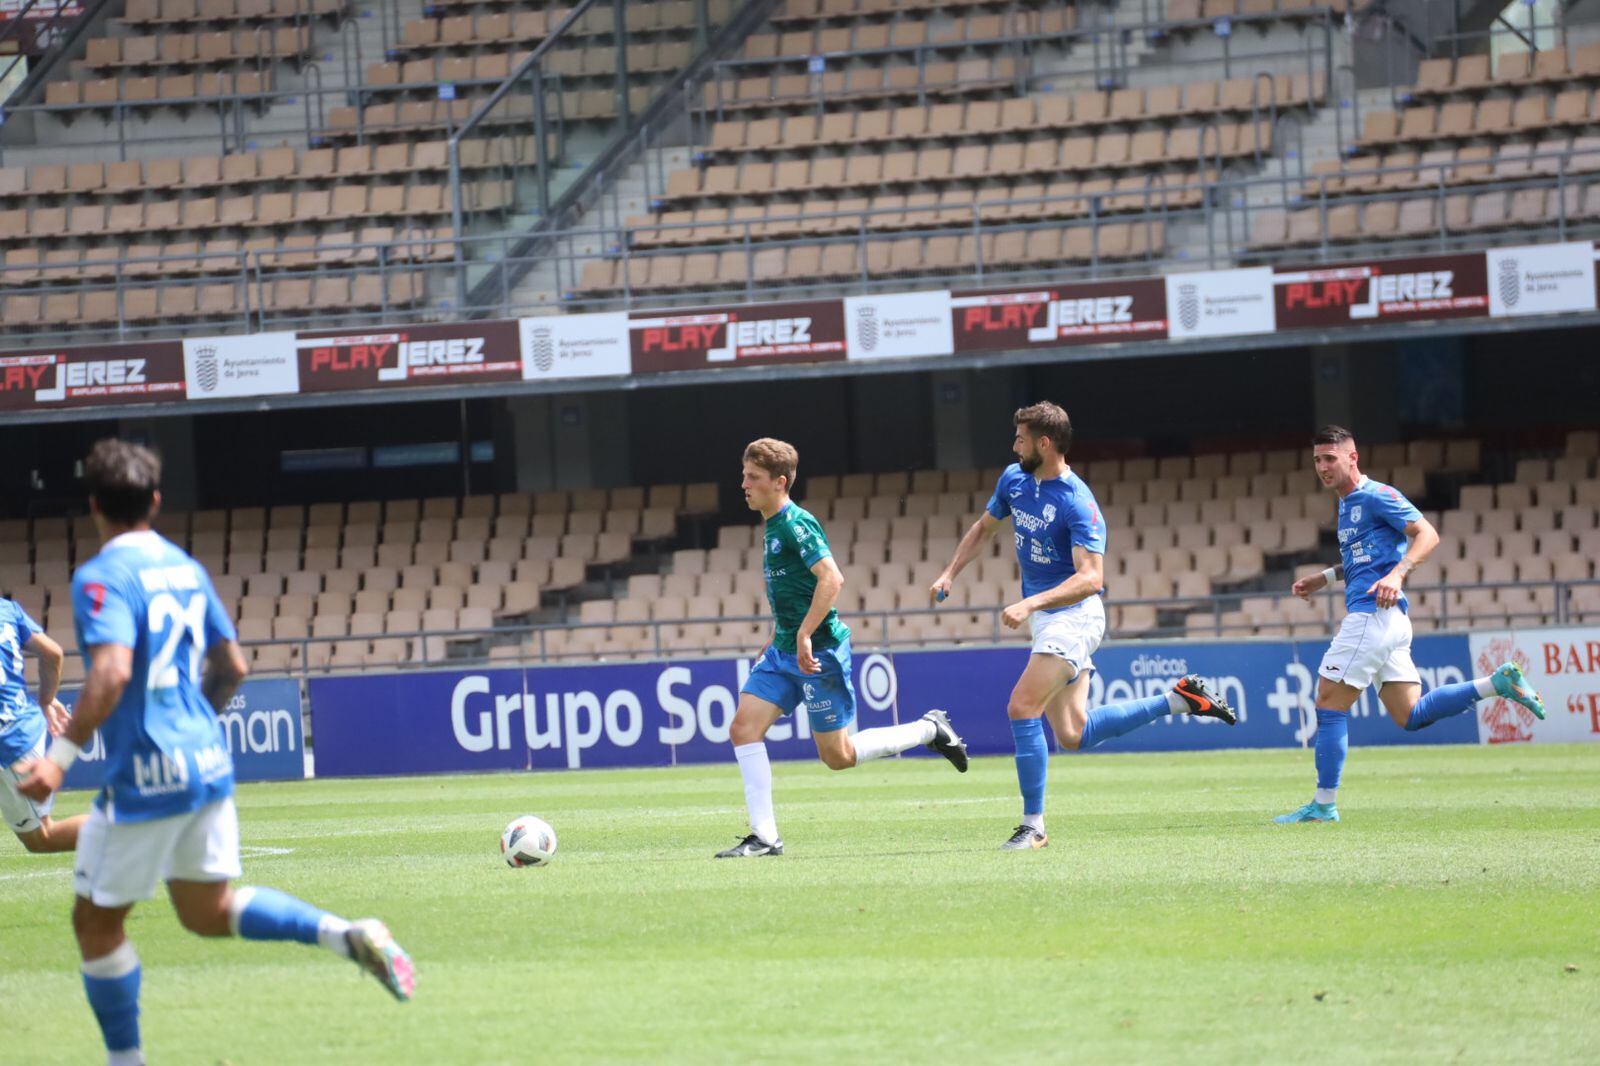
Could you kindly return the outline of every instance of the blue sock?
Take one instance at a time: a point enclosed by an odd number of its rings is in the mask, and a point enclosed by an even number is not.
[[[1473,707],[1480,697],[1474,680],[1436,687],[1424,695],[1413,708],[1404,728],[1408,731],[1419,730],[1440,720],[1460,714]]]
[[[1120,736],[1172,712],[1167,696],[1163,694],[1099,707],[1089,712],[1088,720],[1077,750],[1088,750],[1107,740]]]
[[[1317,771],[1317,787],[1319,791],[1332,791],[1338,788],[1348,748],[1348,713],[1317,708],[1318,727],[1315,739],[1315,763]]]
[[[310,945],[319,945],[319,933],[326,924],[339,927],[334,932],[342,933],[347,924],[312,905],[271,888],[241,887],[234,894],[230,917],[235,934],[244,939],[274,941],[291,940]]]
[[[101,1029],[107,1051],[114,1052],[136,1049],[141,1046],[139,1023],[139,998],[141,979],[141,969],[138,957],[130,941],[126,940],[108,956],[83,962],[83,981],[87,999]]]
[[[1016,749],[1016,766],[1025,815],[1043,815],[1048,761],[1048,746],[1044,735],[1042,718],[1032,718],[1010,721]]]

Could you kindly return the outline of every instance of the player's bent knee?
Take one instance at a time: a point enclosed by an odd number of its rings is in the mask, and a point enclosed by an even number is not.
[[[738,746],[757,742],[763,739],[763,733],[754,722],[742,722],[737,718],[730,724],[729,737],[730,741],[733,745]]]
[[[1045,711],[1042,705],[1034,702],[1013,697],[1009,703],[1007,709],[1008,717],[1013,720],[1021,720],[1041,717]]]

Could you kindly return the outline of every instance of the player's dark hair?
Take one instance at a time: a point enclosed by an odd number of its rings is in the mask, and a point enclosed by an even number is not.
[[[1312,445],[1335,445],[1354,440],[1353,434],[1347,429],[1338,425],[1330,424],[1324,426],[1315,433],[1312,439]]]
[[[106,519],[119,525],[137,525],[148,520],[154,507],[154,497],[159,486],[161,467],[160,459],[149,448],[114,438],[99,440],[93,447],[84,465],[84,479],[90,495]]]
[[[798,463],[798,453],[792,444],[772,438],[761,438],[748,444],[743,455],[743,460],[761,468],[774,478],[782,476],[787,478],[786,491],[793,492]]]
[[[1062,407],[1046,400],[1017,410],[1014,415],[1014,425],[1026,427],[1031,435],[1046,437],[1052,441],[1057,451],[1064,456],[1068,452],[1072,437],[1072,430],[1069,417]]]

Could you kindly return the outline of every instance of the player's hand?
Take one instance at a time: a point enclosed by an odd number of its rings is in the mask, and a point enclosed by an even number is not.
[[[1291,587],[1292,594],[1304,600],[1309,602],[1313,594],[1326,587],[1328,583],[1326,578],[1321,572],[1297,579]]]
[[[939,578],[930,586],[929,591],[930,605],[936,605],[949,596],[954,580],[947,574],[941,574]]]
[[[1402,593],[1403,581],[1403,575],[1397,570],[1393,570],[1368,588],[1368,593],[1373,595],[1377,606],[1381,608],[1389,608],[1394,606],[1398,603]]]
[[[1015,630],[1021,627],[1027,620],[1033,612],[1032,608],[1023,600],[1005,607],[1001,614],[1001,621],[1006,628]]]
[[[799,668],[804,674],[820,674],[822,670],[821,666],[813,654],[811,636],[801,634],[796,637],[796,657]]]
[[[34,759],[22,766],[21,771],[28,775],[16,783],[16,790],[22,795],[35,802],[44,802],[60,787],[64,774],[60,767],[50,759]]]
[[[58,699],[53,699],[45,711],[49,733],[53,736],[61,736],[70,718],[70,713]]]

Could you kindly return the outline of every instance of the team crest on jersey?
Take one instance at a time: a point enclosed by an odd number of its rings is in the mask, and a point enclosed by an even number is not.
[[[781,543],[779,539],[775,537],[769,541],[769,552],[772,554],[778,554],[781,550]]]
[[[103,608],[106,597],[106,589],[104,585],[99,583],[86,583],[85,592],[91,602],[91,615],[97,616]]]
[[[1047,503],[1042,510],[1043,518],[1045,523],[1051,523],[1055,520],[1057,512],[1054,505]]]
[[[1362,515],[1362,507],[1359,505],[1355,505],[1351,510],[1350,519],[1352,523],[1359,523]]]

